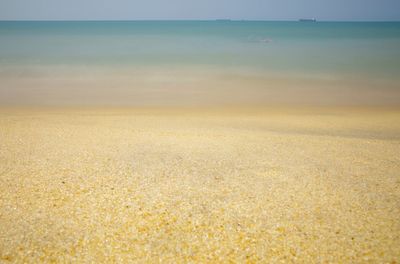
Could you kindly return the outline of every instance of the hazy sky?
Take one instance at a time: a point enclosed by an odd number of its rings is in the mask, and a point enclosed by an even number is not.
[[[0,20],[28,20],[32,19],[49,20],[130,20],[155,19],[210,19],[221,18],[267,20],[289,20],[301,18],[315,17],[320,20],[400,20],[400,0],[0,0]]]

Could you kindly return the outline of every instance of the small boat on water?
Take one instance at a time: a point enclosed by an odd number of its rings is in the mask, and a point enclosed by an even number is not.
[[[308,18],[310,19],[302,18],[304,19],[299,19],[299,22],[315,22],[318,21],[314,18]]]

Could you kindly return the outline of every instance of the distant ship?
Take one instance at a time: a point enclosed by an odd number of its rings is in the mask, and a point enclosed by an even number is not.
[[[230,19],[216,19],[216,21],[221,22],[228,22],[232,20]]]
[[[299,19],[299,22],[314,22],[318,21],[314,18],[310,18],[312,19]]]

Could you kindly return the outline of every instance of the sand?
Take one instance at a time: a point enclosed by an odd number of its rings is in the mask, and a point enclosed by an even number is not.
[[[400,98],[400,79],[382,78],[377,78],[349,73],[348,75],[320,74],[268,73],[251,69],[226,69],[219,67],[194,67],[189,65],[177,68],[172,66],[167,69],[154,67],[147,68],[123,67],[94,67],[82,66],[78,67],[52,65],[48,66],[24,66],[0,68],[0,106],[11,105],[69,106],[73,105],[118,107],[123,106],[166,106],[170,107],[183,106],[198,106],[211,105],[215,106],[228,105],[286,105],[291,106],[300,105],[324,106],[329,105],[376,106],[399,106]]]
[[[400,263],[400,109],[323,108],[215,109],[152,109],[148,108],[114,109],[47,109],[0,109],[0,262],[160,262],[171,263],[194,262],[222,262],[389,263]]]

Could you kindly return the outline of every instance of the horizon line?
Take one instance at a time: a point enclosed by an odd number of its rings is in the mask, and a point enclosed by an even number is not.
[[[272,20],[268,19],[239,19],[219,18],[214,19],[4,19],[0,19],[0,22],[153,22],[151,21],[158,22],[177,22],[181,21],[206,22],[300,22],[299,20],[304,18],[294,19],[276,19]],[[345,22],[366,23],[375,22],[379,23],[392,22],[400,22],[400,20],[321,20],[315,19],[317,20],[313,23],[318,22]]]

